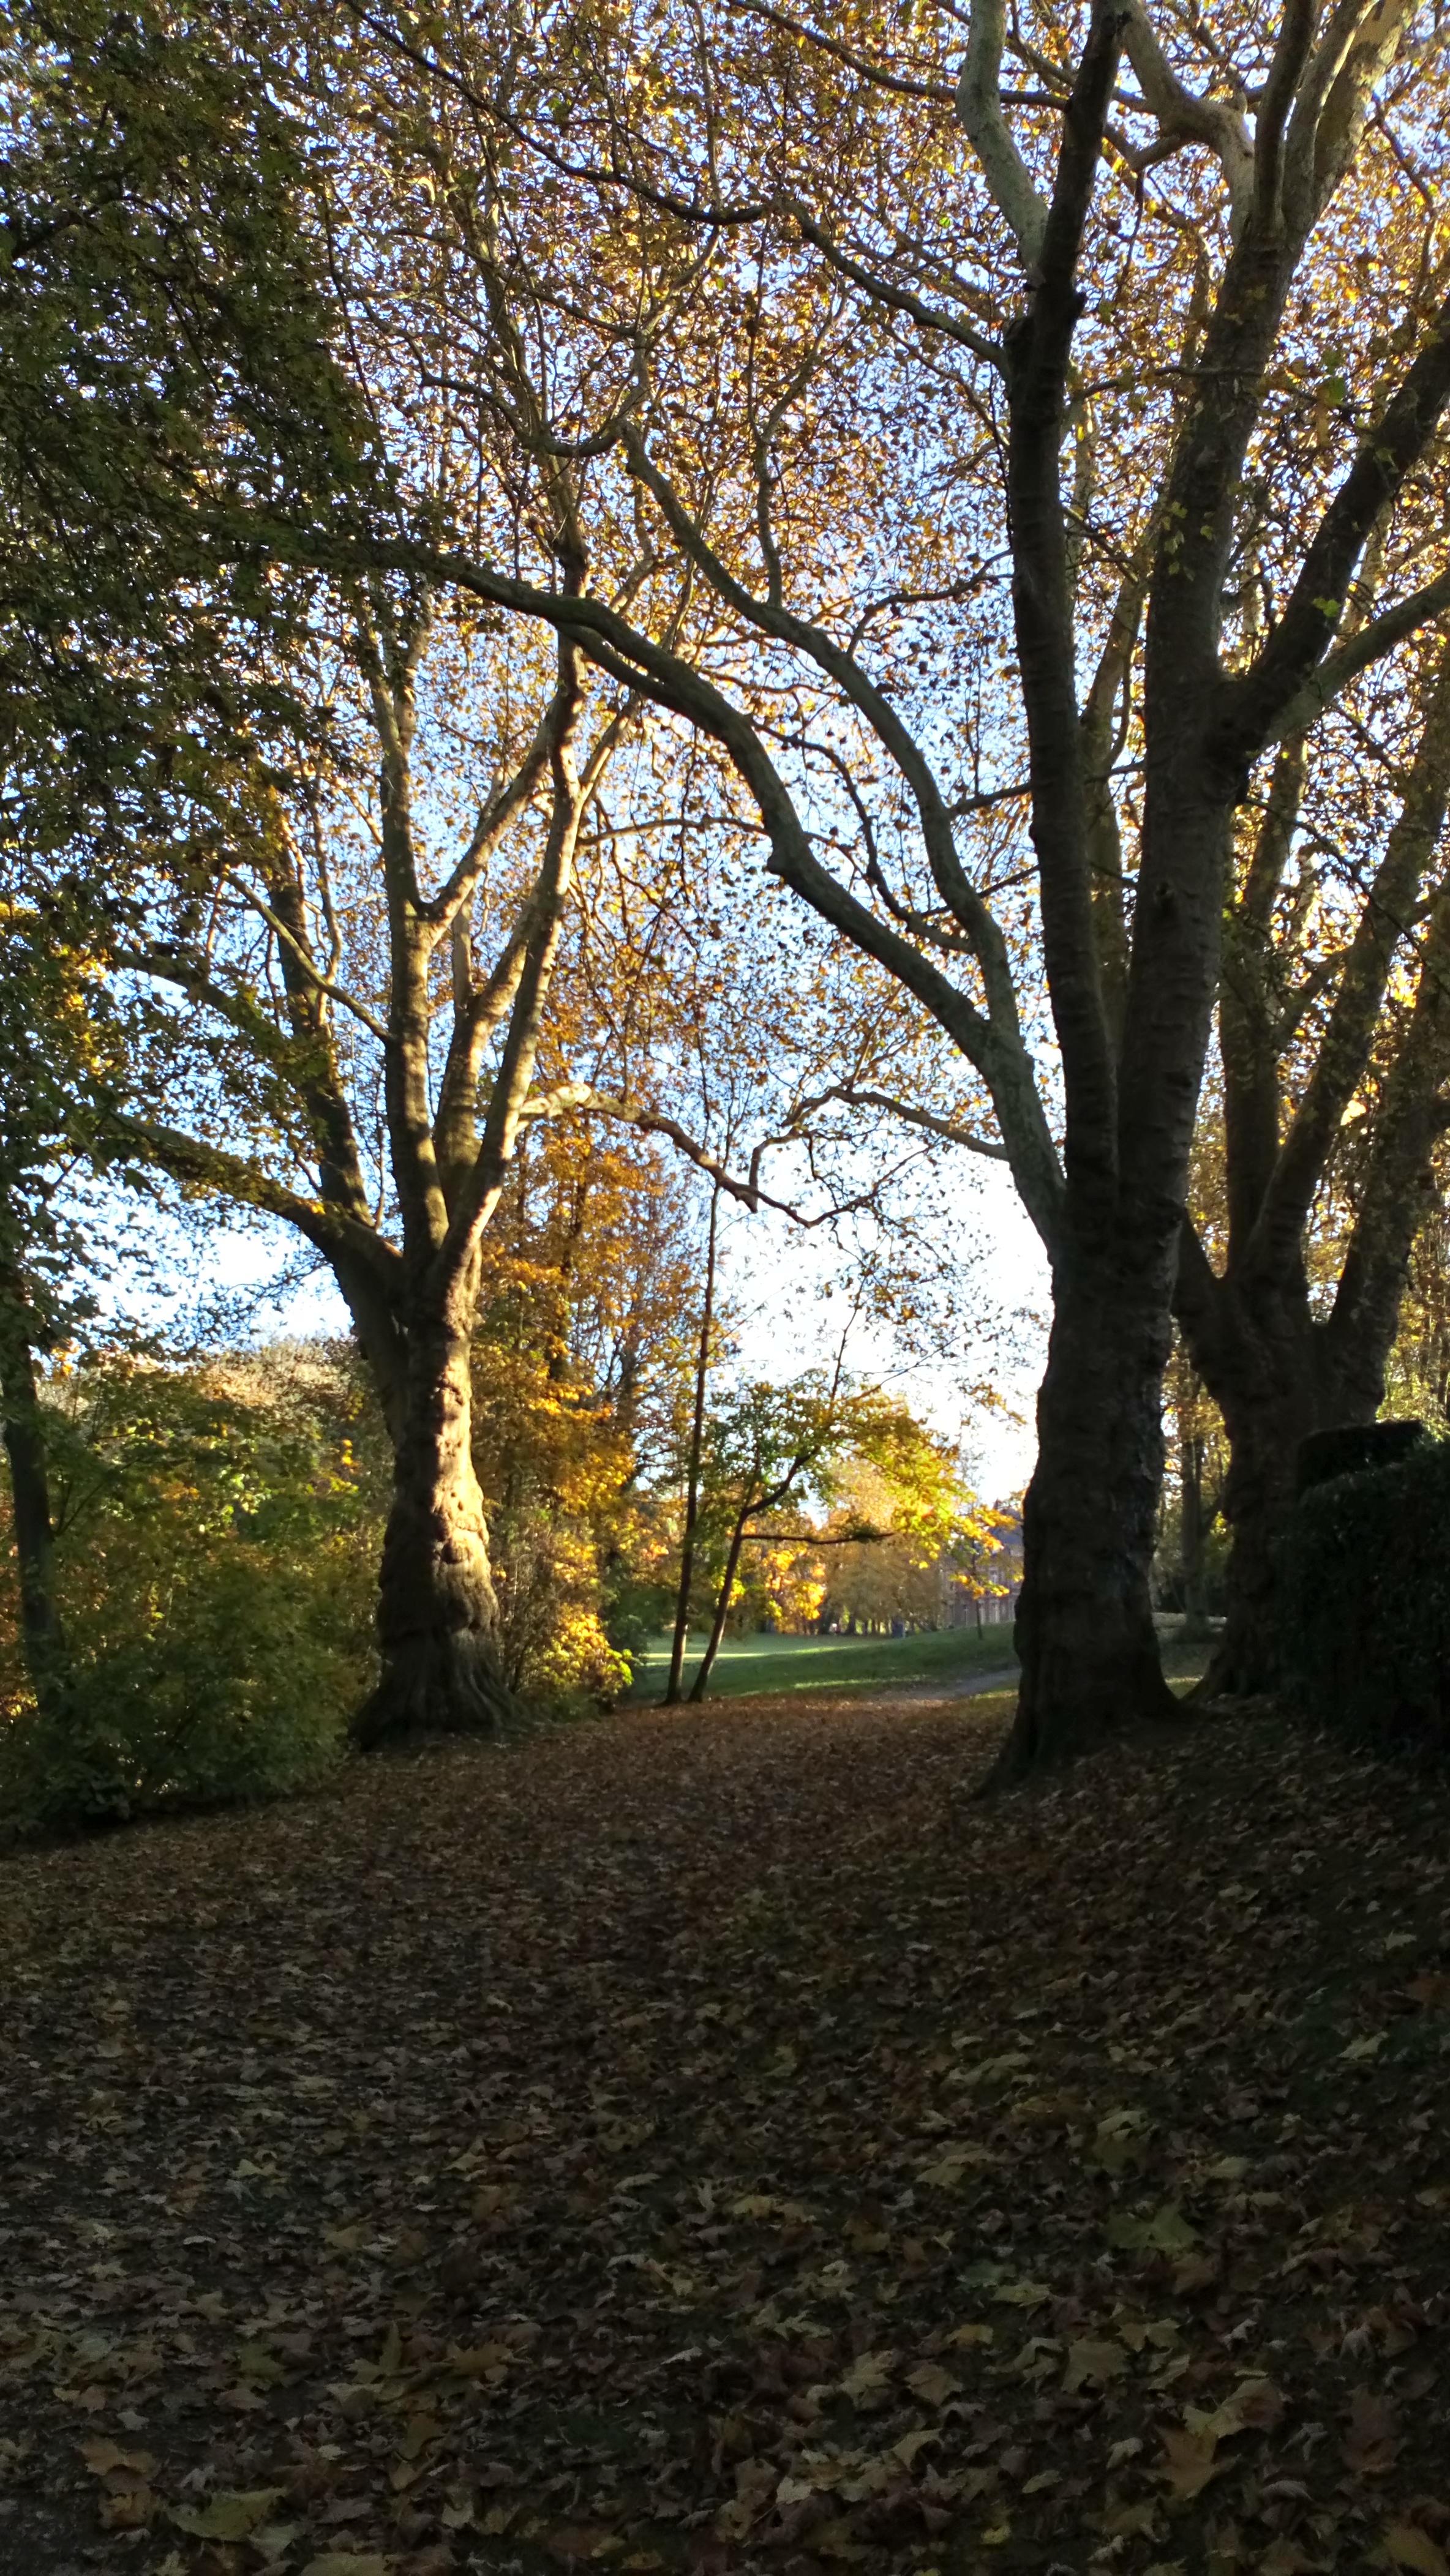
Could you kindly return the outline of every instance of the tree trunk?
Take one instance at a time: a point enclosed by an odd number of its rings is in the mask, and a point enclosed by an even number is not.
[[[1203,1346],[1202,1376],[1222,1415],[1231,1450],[1222,1506],[1231,1541],[1225,1581],[1225,1630],[1194,1697],[1257,1696],[1273,1692],[1281,1681],[1277,1610],[1277,1557],[1295,1498],[1296,1457],[1301,1441],[1313,1432],[1374,1422],[1383,1397],[1384,1371],[1394,1324],[1378,1314],[1352,1336],[1315,1317],[1297,1255],[1290,1276],[1276,1284],[1258,1280],[1251,1295],[1235,1282],[1221,1283],[1211,1343]]]
[[[1274,1690],[1279,1678],[1276,1602],[1276,1563],[1279,1545],[1294,1498],[1294,1461],[1299,1439],[1321,1425],[1309,1389],[1299,1379],[1224,1409],[1231,1453],[1224,1494],[1224,1512],[1231,1536],[1225,1583],[1225,1630],[1197,1692],[1202,1697],[1259,1695]]]
[[[1196,1434],[1188,1434],[1180,1439],[1180,1553],[1185,1634],[1197,1638],[1205,1635],[1204,1586],[1203,1439]]]
[[[995,1787],[1064,1763],[1130,1725],[1175,1715],[1178,1706],[1163,1680],[1149,1589],[1157,1501],[1162,1471],[1161,1383],[1168,1352],[1167,1296],[1151,1270],[1134,1278],[1120,1259],[1065,1250],[1058,1262],[1049,1355],[1037,1407],[1039,1451],[1023,1512],[1024,1576],[1014,1628],[1021,1678],[1015,1722],[988,1784]]]
[[[453,1316],[415,1321],[408,1335],[408,1363],[401,1428],[395,1452],[394,1487],[380,1570],[377,1630],[382,1666],[380,1681],[353,1721],[353,1739],[364,1750],[390,1739],[442,1732],[495,1733],[516,1707],[500,1668],[495,1597],[482,1498],[471,1459],[470,1336]],[[468,1298],[456,1302],[471,1312]]]
[[[680,1573],[670,1667],[663,1704],[676,1705],[681,1697],[683,1668],[687,1646],[690,1599],[693,1581],[706,1399],[713,1326],[720,1188],[717,1180],[711,1195],[704,1294],[697,1358]]]
[[[54,1588],[54,1536],[45,1441],[32,1352],[27,1342],[7,1333],[0,1368],[0,1398],[3,1402],[3,1433],[12,1484],[14,1530],[20,1595],[21,1634],[26,1666],[39,1705],[48,1712],[64,1694],[65,1643]]]
[[[743,1544],[744,1532],[751,1507],[748,1488],[746,1505],[740,1511],[732,1535],[709,1638],[689,1693],[690,1702],[697,1705],[704,1700],[710,1676],[723,1638]]]

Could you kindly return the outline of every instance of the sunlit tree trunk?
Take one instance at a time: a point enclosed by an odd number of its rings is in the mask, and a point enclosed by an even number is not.
[[[738,1571],[747,1523],[753,1505],[751,1500],[754,1490],[753,1485],[747,1489],[747,1500],[739,1512],[732,1531],[724,1570],[717,1596],[711,1629],[702,1659],[691,1684],[689,1699],[694,1705],[703,1702],[724,1635]]]
[[[424,1731],[494,1732],[514,1706],[502,1674],[498,1648],[498,1618],[484,1508],[471,1453],[471,1298],[458,1295],[439,1316],[412,1324],[393,1488],[380,1572],[377,1634],[382,1667],[380,1682],[354,1720],[354,1740],[365,1749],[386,1738]]]
[[[712,1335],[720,1191],[717,1182],[711,1195],[702,1314],[696,1366],[680,1571],[669,1674],[664,1695],[664,1705],[676,1705],[681,1697],[684,1658],[687,1650],[690,1599],[693,1584],[706,1399]]]

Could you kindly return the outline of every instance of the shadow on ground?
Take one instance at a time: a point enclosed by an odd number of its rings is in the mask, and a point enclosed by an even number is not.
[[[471,2569],[887,2570],[1252,2568],[1267,2576],[1375,2562],[1441,2576],[1450,2527],[1446,2080],[1450,2039],[1444,1797],[1261,1718],[1203,1719],[985,1810],[960,1795],[992,1753],[1005,1703],[809,1699],[618,1718],[495,1753],[458,1747],[353,1769],[329,1795],[280,1810],[167,1825],[11,1862],[0,1885],[7,2122],[0,2252],[0,2568],[42,2576],[91,2565],[149,2576],[426,2576]]]

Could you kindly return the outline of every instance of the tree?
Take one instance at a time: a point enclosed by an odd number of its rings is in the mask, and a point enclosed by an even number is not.
[[[1408,1266],[1433,1196],[1433,1156],[1450,1114],[1450,884],[1442,844],[1450,787],[1450,646],[1436,639],[1407,690],[1362,710],[1348,742],[1322,744],[1317,766],[1301,741],[1283,748],[1235,870],[1220,1007],[1222,1220],[1214,1231],[1185,1223],[1176,1304],[1190,1356],[1225,1423],[1231,1450],[1223,1503],[1231,1534],[1226,1632],[1203,1686],[1206,1691],[1268,1691],[1279,1677],[1275,1560],[1293,1498],[1297,1445],[1309,1432],[1374,1420],[1382,1403]],[[1398,809],[1386,830],[1381,819],[1392,789]]]
[[[1399,1331],[1387,1374],[1387,1400],[1400,1417],[1423,1419],[1438,1438],[1450,1434],[1450,1204],[1450,1183],[1443,1146],[1436,1157],[1433,1198],[1413,1248],[1400,1313]]]
[[[998,1591],[993,1572],[1008,1516],[981,1503],[964,1480],[961,1459],[902,1410],[889,1451],[875,1443],[875,1458],[845,1459],[836,1479],[837,1496],[823,1535],[832,1544],[814,1560],[822,1581],[818,1618],[884,1626],[900,1619],[917,1628],[950,1625],[954,1603],[966,1597],[976,1603]]]
[[[7,902],[0,909],[0,1413],[11,1482],[21,1633],[30,1683],[43,1710],[52,1714],[65,1699],[66,1653],[54,1576],[55,1527],[36,1358],[63,1337],[77,1290],[66,1290],[78,1244],[57,1203],[56,1164],[76,1129],[76,1081],[85,1064],[87,1030],[67,968],[72,962],[56,939],[57,920]]]
[[[23,13],[14,263],[36,349],[14,399],[8,465],[28,505],[73,547],[97,511],[140,534],[230,619],[234,653],[273,686],[245,701],[226,770],[183,772],[169,829],[146,846],[144,904],[118,966],[148,994],[179,997],[155,1022],[137,1089],[190,1110],[162,1118],[139,1096],[121,1124],[126,1144],[181,1183],[285,1218],[328,1261],[346,1300],[394,1442],[395,1491],[380,1579],[381,1680],[356,1725],[361,1744],[418,1726],[492,1725],[506,1706],[485,1515],[472,1456],[470,1358],[483,1240],[526,1132],[541,1118],[603,1115],[665,1136],[752,1205],[761,1181],[728,1173],[651,1094],[637,1008],[609,984],[661,973],[662,904],[646,905],[639,943],[610,868],[637,825],[603,803],[606,771],[655,803],[677,745],[632,692],[592,675],[573,633],[487,612],[449,577],[392,560],[398,526],[434,531],[464,515],[479,546],[623,611],[662,578],[633,518],[591,508],[587,460],[554,433],[570,387],[539,366],[499,287],[500,213],[470,131],[429,127],[368,41],[273,57],[270,20],[194,30],[174,62],[163,11],[105,23],[82,1]],[[429,155],[456,231],[419,229],[413,190],[419,148]],[[649,613],[674,632],[686,611],[691,577],[672,569]],[[675,827],[719,828],[683,765]],[[484,350],[491,388],[481,410],[456,372],[469,349]],[[317,526],[350,530],[348,558],[320,564]],[[305,612],[288,625],[271,608],[273,579]],[[100,407],[76,402],[78,362],[105,393]],[[612,963],[600,976],[601,919],[616,913]],[[576,867],[586,820],[595,885],[581,888]],[[249,192],[237,159],[245,144],[261,174]],[[183,364],[165,358],[182,317]]]
[[[271,481],[185,448],[137,466],[154,512],[185,506],[216,563],[320,568],[338,583],[403,582],[551,627],[612,683],[714,742],[768,843],[770,871],[907,993],[963,1059],[962,1094],[939,1105],[885,1093],[891,1115],[1007,1161],[1054,1265],[1055,1317],[1024,1524],[1023,1683],[1007,1774],[1073,1753],[1133,1714],[1167,1714],[1147,1590],[1162,1450],[1159,1406],[1187,1165],[1216,981],[1232,819],[1271,746],[1309,732],[1350,683],[1446,605],[1447,575],[1422,563],[1450,376],[1450,311],[1437,306],[1415,142],[1437,99],[1438,35],[1369,0],[1286,14],[1273,35],[1110,0],[1010,41],[1031,89],[1017,99],[997,0],[976,0],[960,66],[946,60],[956,16],[929,17],[908,51],[869,15],[849,40],[766,9],[665,13],[650,33],[582,7],[567,32],[521,19],[503,59],[468,25],[423,28],[387,6],[300,40],[279,71],[331,139],[292,232],[325,240],[318,354],[290,333]],[[1328,372],[1320,315],[1373,273],[1394,320]],[[416,424],[448,412],[481,468],[455,482],[420,470]],[[1346,605],[1372,540],[1396,568],[1375,614],[1354,626]],[[577,580],[553,543],[562,487],[593,517]],[[343,474],[295,466],[353,419],[365,424]],[[361,488],[382,420],[404,423],[377,507]],[[970,655],[965,711],[917,682]],[[277,394],[278,362],[248,339],[241,382]],[[1035,1061],[1038,934],[1054,1036]],[[1030,820],[1031,901],[1011,818]],[[527,503],[496,541],[498,489]]]
[[[934,1557],[969,1526],[951,1455],[903,1406],[874,1385],[850,1382],[839,1358],[833,1372],[813,1371],[781,1385],[758,1380],[737,1386],[707,1417],[702,1448],[700,1529],[718,1568],[708,1639],[688,1695],[692,1702],[703,1701],[737,1590],[744,1548],[754,1540],[777,1552],[792,1536],[777,1524],[783,1511],[796,1521],[811,1501],[830,1507],[841,1497],[846,1479],[866,1473],[898,1539]],[[824,1547],[876,1547],[886,1535],[857,1512],[843,1524],[793,1533],[809,1558]]]
[[[972,1086],[949,1131],[1007,1159],[1054,1267],[1054,1321],[1025,1526],[1021,1698],[1004,1774],[1070,1755],[1129,1717],[1169,1713],[1151,1622],[1149,1575],[1162,1456],[1160,1399],[1193,1120],[1215,995],[1232,821],[1262,757],[1312,728],[1350,683],[1445,605],[1447,575],[1421,576],[1417,524],[1431,509],[1450,374],[1450,316],[1416,265],[1428,218],[1413,181],[1414,137],[1437,92],[1438,37],[1365,0],[1316,18],[1290,8],[1273,34],[1098,0],[1081,43],[1065,14],[1010,42],[1032,90],[1017,104],[1001,7],[977,0],[955,79],[942,51],[953,18],[929,18],[908,53],[869,16],[849,39],[769,10],[664,18],[650,37],[582,15],[568,47],[527,29],[502,76],[462,30],[427,35],[385,8],[367,23],[414,98],[417,165],[441,170],[462,127],[510,228],[489,270],[497,300],[590,353],[589,399],[577,372],[569,450],[621,459],[658,536],[711,594],[724,634],[700,645],[594,596],[543,588],[486,564],[460,525],[448,545],[315,534],[317,558],[411,567],[572,635],[597,666],[718,742],[757,812],[774,875],[901,983],[962,1053]],[[1011,670],[964,744],[899,669],[908,657],[1007,646]],[[1007,852],[991,832],[998,809],[1026,811],[1055,1058],[1038,1074]],[[1328,373],[1316,364],[1325,294],[1342,303],[1387,251],[1395,321]],[[1374,615],[1354,626],[1345,607],[1371,540],[1403,564]],[[1010,627],[974,613],[1004,552],[1011,563]],[[543,211],[575,254],[565,282],[542,241]],[[820,829],[808,778],[837,780],[837,809]]]
[[[629,1677],[628,1655],[649,1625],[655,1595],[640,1555],[646,1508],[640,1489],[664,1440],[689,1357],[680,1315],[693,1283],[685,1189],[676,1164],[657,1146],[590,1126],[545,1123],[520,1153],[485,1243],[473,1366],[475,1446],[495,1556],[503,1668],[509,1686],[531,1698],[571,1704],[616,1697]]]

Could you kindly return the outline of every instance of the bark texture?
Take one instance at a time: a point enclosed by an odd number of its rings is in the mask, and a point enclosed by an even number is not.
[[[33,1354],[23,1339],[6,1334],[0,1366],[0,1400],[3,1404],[3,1432],[12,1486],[13,1520],[20,1599],[21,1634],[27,1672],[42,1708],[54,1703],[62,1691],[65,1646],[54,1586],[54,1531],[46,1451]]]
[[[689,1610],[693,1583],[707,1387],[711,1354],[718,1234],[719,1184],[712,1189],[707,1240],[704,1292],[696,1364],[680,1569],[670,1664],[663,1704],[677,1705],[682,1695],[683,1669],[688,1644]]]
[[[405,1411],[396,1453],[395,1481],[379,1579],[378,1638],[382,1667],[379,1682],[356,1716],[352,1735],[361,1749],[422,1732],[495,1733],[514,1709],[497,1654],[497,1611],[483,1502],[471,1457],[470,1341],[466,1330],[443,1322],[411,1332]]]
[[[1015,1723],[990,1783],[1000,1786],[1074,1758],[1128,1725],[1170,1717],[1177,1706],[1162,1677],[1148,1581],[1163,1455],[1159,1389],[1168,1349],[1161,1287],[1106,1250],[1059,1262],[1048,1361],[1038,1403],[1039,1456],[1023,1509],[1024,1575],[1014,1634],[1022,1672]]]

